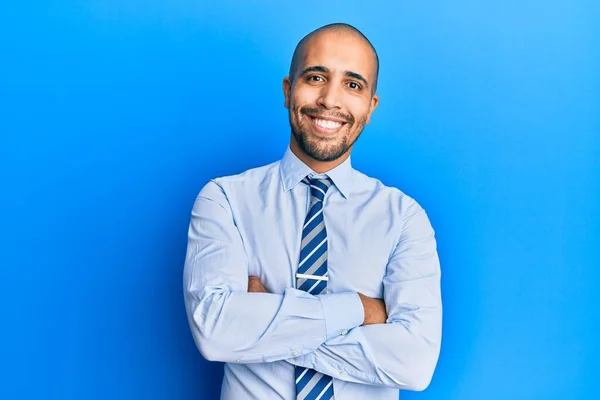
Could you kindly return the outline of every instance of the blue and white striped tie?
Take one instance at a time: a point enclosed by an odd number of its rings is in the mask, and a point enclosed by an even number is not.
[[[323,201],[326,193],[332,183],[330,179],[326,177],[311,179],[307,177],[301,181],[311,186],[311,205],[303,226],[300,259],[296,275],[297,283],[296,287],[314,295],[323,294],[327,292],[327,235],[323,215]],[[333,400],[333,382],[332,377],[323,374],[312,369],[296,366],[295,370],[297,395],[297,400]]]

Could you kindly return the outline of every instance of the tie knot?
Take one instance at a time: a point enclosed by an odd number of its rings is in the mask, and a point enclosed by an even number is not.
[[[311,178],[307,176],[307,177],[303,179],[303,182],[309,185],[311,189],[312,202],[315,202],[315,200],[322,202],[327,191],[330,187],[332,185],[332,181],[329,177],[325,176],[318,176]]]

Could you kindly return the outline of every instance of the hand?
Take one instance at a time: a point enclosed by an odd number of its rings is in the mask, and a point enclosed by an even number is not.
[[[379,324],[386,323],[387,319],[387,314],[385,304],[382,299],[372,298],[366,296],[360,293],[358,293],[363,305],[364,311],[364,321],[362,325]]]
[[[248,292],[263,293],[268,293],[262,282],[259,277],[253,276],[249,276],[248,285]]]

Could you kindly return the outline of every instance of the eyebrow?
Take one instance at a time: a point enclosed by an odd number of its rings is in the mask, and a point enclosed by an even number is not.
[[[329,71],[326,67],[318,65],[316,66],[311,66],[306,68],[301,72],[301,76],[303,76],[311,72],[315,72],[328,73]],[[344,75],[363,82],[366,88],[369,88],[369,84],[367,80],[360,74],[352,71],[346,71],[345,70]]]

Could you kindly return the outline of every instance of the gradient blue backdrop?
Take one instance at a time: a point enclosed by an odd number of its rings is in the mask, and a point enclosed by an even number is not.
[[[433,382],[424,393],[405,393],[402,399],[595,399],[600,364],[599,329],[600,197],[600,7],[596,1],[345,1],[339,2],[90,0],[21,2],[3,6],[0,16],[0,139],[1,268],[0,399],[212,399],[218,396],[223,365],[204,361],[193,344],[185,316],[181,284],[188,222],[194,197],[209,178],[235,173],[280,159],[290,140],[281,87],[295,43],[308,31],[337,20],[354,24],[368,35],[381,54],[380,105],[352,154],[355,167],[415,197],[428,212],[437,233],[443,270],[444,328],[442,352]]]

